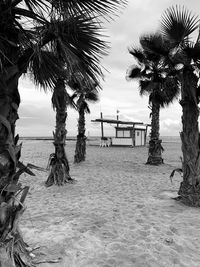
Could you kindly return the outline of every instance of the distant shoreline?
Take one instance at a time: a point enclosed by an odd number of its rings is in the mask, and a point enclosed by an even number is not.
[[[53,137],[20,137],[20,140],[39,140],[37,141],[42,140],[52,141],[54,140]],[[70,136],[65,138],[67,139],[65,140],[70,141],[76,141],[77,137],[75,136]],[[89,137],[86,139],[90,141],[93,140],[97,140],[101,137],[97,137],[93,136],[95,137]]]
[[[180,137],[181,136],[161,136],[160,138],[162,141],[162,143],[177,143],[181,142]],[[35,137],[34,136],[30,137],[20,137],[20,140],[26,140],[43,141],[52,141],[54,140],[52,136],[44,136],[38,137],[40,136]],[[101,136],[89,136],[88,138],[87,136],[87,141],[99,141],[100,137]],[[66,140],[69,141],[76,141],[76,136],[67,136]],[[148,142],[148,137],[147,139],[147,144]]]
[[[20,137],[20,140],[42,140],[53,141],[54,140],[53,137]],[[76,139],[76,137],[67,137],[66,140],[71,140],[75,141]]]

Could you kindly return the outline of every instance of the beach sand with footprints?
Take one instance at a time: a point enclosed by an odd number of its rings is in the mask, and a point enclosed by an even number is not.
[[[36,177],[25,175],[20,178],[23,185],[30,185],[30,191],[26,200],[26,209],[19,224],[25,240],[33,250],[32,257],[39,267],[128,267],[170,267],[174,266],[189,267],[200,267],[200,209],[187,207],[172,199],[177,193],[181,179],[180,175],[176,173],[171,184],[169,176],[173,169],[181,166],[181,144],[176,142],[163,142],[164,151],[163,155],[165,164],[158,166],[145,165],[148,149],[147,147],[124,148],[120,147],[101,148],[91,144],[87,146],[87,158],[85,162],[77,165],[73,164],[73,158],[76,142],[70,141],[65,145],[71,169],[70,174],[77,182],[73,184],[67,184],[62,187],[53,186],[48,189],[44,186],[48,173],[34,170]],[[23,140],[22,159],[24,163],[31,163],[46,168],[49,155],[54,151],[52,141]]]

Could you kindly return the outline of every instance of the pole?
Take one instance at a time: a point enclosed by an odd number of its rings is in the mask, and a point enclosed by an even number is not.
[[[119,110],[117,110],[117,122],[119,119],[119,114],[118,116]],[[117,128],[119,126],[118,122],[117,124]]]
[[[147,134],[148,125],[146,125],[145,134],[145,140],[144,141],[146,146]]]
[[[101,123],[101,138],[105,137],[104,136],[103,123],[103,122],[102,120]],[[103,113],[101,111],[100,113],[100,117],[103,121]]]
[[[134,147],[136,142],[135,141],[136,136],[135,133],[135,124],[133,122],[133,128],[132,137],[133,147]]]

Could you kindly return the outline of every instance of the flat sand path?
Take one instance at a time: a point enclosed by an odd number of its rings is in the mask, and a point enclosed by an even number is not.
[[[107,148],[101,148],[97,146],[87,146],[87,160],[80,164],[73,164],[73,158],[75,147],[75,142],[67,142],[66,149],[71,169],[71,176],[78,181],[74,184],[68,184],[62,187],[53,186],[48,189],[44,186],[48,173],[35,171],[36,177],[23,176],[21,180],[24,184],[29,184],[31,188],[26,202],[27,208],[21,222],[21,228],[25,239],[31,247],[38,247],[32,252],[36,255],[35,261],[41,263],[36,266],[45,267],[49,266],[56,267],[169,267],[175,266],[200,267],[200,209],[187,207],[171,199],[177,194],[181,177],[176,173],[172,184],[168,177],[173,169],[181,166],[180,158],[181,154],[180,143],[163,143],[165,150],[163,156],[166,163],[161,166],[153,166],[145,165],[147,157],[147,147],[128,148],[113,147]],[[49,154],[53,152],[53,144],[49,141],[27,141],[23,142],[22,158],[24,162],[46,167]]]

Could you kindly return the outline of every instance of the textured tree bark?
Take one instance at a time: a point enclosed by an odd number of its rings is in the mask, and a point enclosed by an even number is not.
[[[78,129],[78,132],[76,146],[74,159],[74,163],[78,163],[85,160],[86,152],[86,144],[85,127],[85,115],[84,108],[80,108],[79,111]]]
[[[67,106],[67,102],[65,96],[66,92],[65,91],[65,86],[64,81],[60,80],[59,80],[54,90],[53,99],[54,97],[54,104],[56,111],[56,126],[55,133],[53,133],[54,137],[54,139],[55,153],[51,154],[50,157],[50,173],[46,182],[46,186],[48,187],[54,184],[59,185],[63,185],[66,183],[73,182],[73,179],[71,178],[69,173],[70,169],[65,150],[66,135],[67,133],[66,129],[66,125],[67,111],[66,113]]]
[[[180,195],[182,202],[188,205],[193,206],[200,206],[200,146],[199,131],[198,122],[199,112],[198,103],[196,95],[196,92],[198,80],[196,76],[193,74],[193,70],[188,69],[185,68],[183,72],[182,95],[180,103],[182,106],[182,131],[180,135],[181,136],[182,146],[183,159],[182,163],[183,177],[183,182],[181,182],[178,194]]]
[[[159,127],[160,129],[159,122],[159,118],[160,108],[159,104],[152,102],[152,108],[151,127],[151,131],[149,145],[148,157],[147,162],[146,164],[155,165],[159,165],[163,163],[162,153],[163,149],[161,144],[162,140],[159,139]]]
[[[13,66],[8,68],[6,73],[0,77],[1,82],[0,99],[0,266],[5,267],[28,266],[26,267],[32,266],[27,247],[20,234],[18,227],[18,222],[24,210],[23,203],[28,192],[28,187],[25,193],[17,204],[15,200],[15,194],[19,192],[22,186],[18,182],[20,174],[24,171],[18,168],[19,160],[21,152],[21,145],[17,145],[18,136],[15,137],[15,124],[19,114],[17,113],[20,102],[20,97],[18,91],[18,83],[19,75],[17,66]]]

